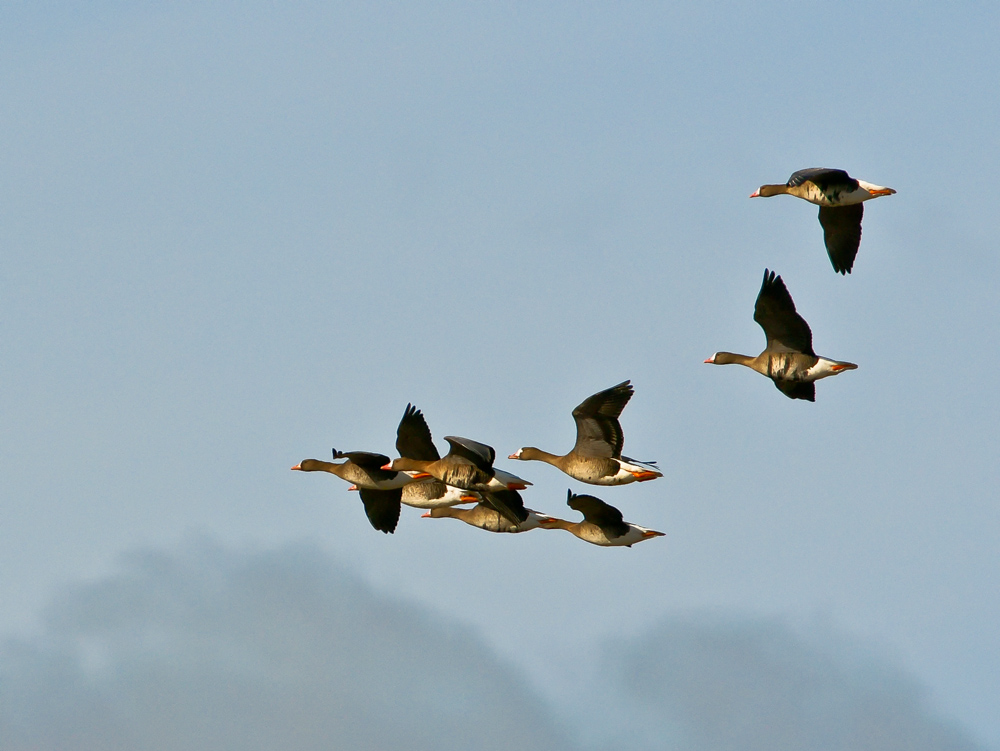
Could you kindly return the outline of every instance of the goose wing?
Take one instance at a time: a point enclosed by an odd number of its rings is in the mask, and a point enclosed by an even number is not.
[[[791,399],[799,399],[815,402],[815,383],[803,381],[791,381],[774,379],[775,386]]]
[[[628,380],[617,385],[592,395],[574,409],[572,414],[577,426],[577,439],[573,451],[579,455],[604,458],[620,458],[624,440],[622,429],[618,418],[635,391]]]
[[[763,282],[755,304],[754,319],[763,329],[767,340],[766,351],[777,352],[794,352],[813,355],[811,330],[806,322],[796,311],[794,303],[781,277],[765,269]]]
[[[574,495],[570,489],[568,495],[567,506],[583,514],[585,520],[599,527],[610,540],[628,533],[630,526],[624,521],[620,510],[591,495]]]
[[[490,446],[465,438],[453,436],[446,436],[445,440],[450,444],[449,456],[456,456],[464,458],[480,469],[492,473],[492,465],[495,458],[495,450]]]
[[[334,450],[333,453],[335,459],[344,458],[365,469],[379,469],[390,461],[389,457],[384,455],[372,452],[354,451],[345,452]]]
[[[807,168],[793,173],[786,184],[790,187],[801,185],[807,182],[811,182],[826,195],[846,191],[850,192],[858,187],[858,181],[852,177],[844,170],[827,168]]]
[[[514,490],[494,490],[492,491],[479,491],[485,502],[503,516],[513,523],[518,524],[528,519],[528,513],[523,504],[523,500],[518,492]]]
[[[374,490],[361,488],[359,492],[367,516],[374,529],[387,533],[393,533],[397,525],[400,514],[402,488],[391,490]]]
[[[396,471],[381,469],[391,461],[387,456],[375,452],[354,451],[344,452],[333,450],[334,459],[345,458],[366,472],[373,481],[378,482],[392,480],[398,475]]]
[[[851,273],[861,240],[862,230],[861,226],[864,208],[862,203],[834,207],[821,206],[819,210],[819,220],[824,232],[824,239],[828,254],[834,269],[841,274]]]
[[[433,443],[431,433],[422,412],[413,405],[408,404],[397,430],[396,449],[401,457],[424,461],[435,461],[441,458]]]

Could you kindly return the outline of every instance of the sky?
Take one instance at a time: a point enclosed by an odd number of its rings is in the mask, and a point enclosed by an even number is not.
[[[989,183],[998,166],[996,10],[991,4],[583,4],[421,4],[373,9],[361,4],[47,3],[7,3],[0,12],[0,334],[3,340],[0,449],[0,625],[7,685],[48,687],[54,670],[76,675],[63,715],[49,717],[27,699],[3,721],[27,745],[38,727],[61,727],[99,691],[110,712],[155,680],[156,664],[132,665],[131,641],[96,663],[86,639],[119,629],[141,641],[157,611],[151,604],[120,625],[131,600],[114,583],[153,575],[135,561],[173,561],[178,600],[205,596],[187,568],[273,568],[317,588],[310,602],[347,608],[354,638],[379,607],[424,618],[398,656],[358,668],[409,685],[438,659],[458,677],[485,661],[496,683],[465,684],[515,713],[547,712],[518,744],[598,748],[601,729],[580,735],[604,692],[618,721],[651,729],[647,747],[727,747],[726,727],[756,713],[745,688],[769,677],[773,716],[795,733],[818,717],[830,733],[808,743],[838,749],[840,726],[912,748],[915,731],[933,748],[1000,748],[1000,579],[998,481],[998,226]],[[342,480],[287,471],[303,458],[328,458],[331,448],[390,452],[405,404],[421,407],[436,439],[458,434],[493,445],[502,457],[527,444],[562,453],[573,445],[572,407],[628,377],[637,391],[622,416],[626,455],[659,461],[663,479],[593,493],[666,536],[626,550],[593,548],[560,531],[498,536],[405,509],[395,535],[376,533]],[[757,354],[765,343],[751,313],[764,268],[780,272],[822,355],[858,363],[859,369],[818,383],[816,403],[792,402],[754,372],[702,364],[717,349]],[[807,166],[832,166],[899,192],[868,204],[855,272],[843,278],[829,267],[814,207],[790,198],[748,201],[751,191]],[[199,655],[278,671],[227,611],[178,613],[149,660]],[[525,504],[566,517],[566,489],[588,490],[548,465],[498,461],[532,482]],[[676,671],[720,676],[693,697],[676,687]],[[135,732],[95,713],[95,744]],[[802,675],[822,677],[813,705],[791,702]],[[457,655],[436,637],[435,622],[466,635]],[[211,695],[212,680],[193,669],[175,680]],[[287,702],[318,678],[290,673]],[[438,743],[436,704],[426,716],[428,744]],[[302,635],[302,650],[326,655],[323,639]],[[882,726],[856,708],[882,706]],[[255,610],[244,592],[232,607]]]

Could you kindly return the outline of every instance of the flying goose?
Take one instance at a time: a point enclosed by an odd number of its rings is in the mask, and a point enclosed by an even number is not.
[[[397,428],[396,450],[401,457],[426,461],[435,461],[441,458],[433,442],[431,433],[422,412],[412,404],[408,404]],[[454,487],[431,477],[421,482],[410,483],[404,487],[401,502],[406,505],[426,509],[449,506],[482,500],[478,493]],[[421,473],[425,477],[430,477],[425,473]]]
[[[811,168],[795,171],[784,185],[763,185],[749,197],[768,197],[784,194],[796,196],[819,206],[819,220],[823,228],[825,244],[834,270],[842,274],[851,273],[861,238],[861,225],[863,214],[863,202],[881,196],[895,194],[895,190],[852,178],[846,171],[826,168]]]
[[[385,533],[394,533],[400,513],[400,504],[404,486],[413,482],[414,478],[404,472],[388,471],[382,468],[390,460],[387,456],[375,453],[358,451],[340,452],[333,450],[333,458],[348,460],[340,464],[308,458],[290,469],[305,472],[324,471],[335,475],[357,486],[367,517],[374,528]]]
[[[411,404],[408,404],[397,430],[396,447],[400,457],[424,461],[437,461],[441,456],[433,442],[431,433],[422,412]],[[495,479],[510,490],[523,490],[533,484],[517,476],[494,467],[493,470]],[[426,477],[428,473],[418,473],[416,477]],[[484,447],[492,451],[491,447]]]
[[[584,541],[601,546],[624,546],[629,547],[638,542],[664,535],[663,533],[635,525],[624,521],[621,512],[616,508],[593,496],[573,494],[569,489],[567,502],[568,506],[584,515],[584,521],[574,523],[561,519],[549,517],[543,518],[539,523],[544,529],[565,529]]]
[[[421,517],[440,518],[449,517],[458,519],[468,524],[490,532],[501,533],[518,533],[538,528],[544,522],[553,519],[540,514],[530,509],[525,509],[527,516],[523,521],[515,524],[503,516],[494,508],[484,503],[478,503],[475,507],[468,509],[453,507],[435,507],[425,513]]]
[[[754,319],[763,329],[767,340],[767,346],[761,354],[755,357],[719,351],[703,362],[713,364],[739,364],[747,366],[772,379],[778,389],[790,398],[815,401],[815,381],[848,370],[857,369],[856,364],[819,357],[813,352],[811,331],[805,320],[797,313],[791,297],[781,277],[765,269],[762,285],[755,304]]]
[[[524,447],[510,455],[508,459],[537,460],[553,465],[575,479],[592,485],[619,485],[663,477],[653,462],[640,462],[621,455],[624,439],[619,417],[633,394],[633,388],[628,380],[591,396],[573,410],[572,415],[576,423],[577,433],[576,444],[570,452],[560,457],[533,447]]]
[[[462,489],[475,491],[481,494],[484,500],[506,518],[516,524],[525,520],[528,516],[519,493],[511,487],[511,483],[497,477],[498,473],[493,467],[495,452],[493,448],[469,439],[446,435],[445,440],[450,444],[450,452],[444,457],[436,460],[416,459],[403,456],[382,467],[387,470],[424,472],[445,483]],[[515,477],[521,487],[530,484]]]

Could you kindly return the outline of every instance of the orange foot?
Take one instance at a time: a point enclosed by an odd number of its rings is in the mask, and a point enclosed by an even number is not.
[[[636,480],[640,482],[654,479],[662,475],[658,474],[660,473],[649,471],[638,471],[632,473]]]

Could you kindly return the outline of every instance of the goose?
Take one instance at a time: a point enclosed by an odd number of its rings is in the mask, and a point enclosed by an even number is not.
[[[334,459],[347,459],[341,464],[308,458],[290,469],[303,472],[323,471],[328,472],[354,484],[358,489],[367,516],[374,529],[386,533],[393,533],[398,523],[403,488],[415,479],[405,472],[387,471],[382,467],[390,460],[387,456],[375,453],[358,451],[340,452],[333,450]]]
[[[397,428],[396,450],[401,457],[426,461],[435,461],[440,459],[440,455],[433,442],[431,433],[422,412],[412,404],[408,404]],[[426,509],[450,506],[470,502],[476,502],[481,499],[478,493],[448,485],[441,481],[432,478],[421,482],[408,484],[404,489],[401,500],[403,504]],[[421,473],[423,477],[430,477],[425,473]]]
[[[485,501],[514,524],[524,521],[527,517],[520,494],[507,481],[499,479],[492,465],[495,458],[495,450],[490,446],[462,437],[446,436],[445,440],[450,444],[450,451],[445,457],[435,460],[423,460],[403,456],[381,467],[386,470],[424,472],[445,483],[466,490],[478,491]],[[531,484],[517,478],[524,485]]]
[[[762,285],[755,304],[754,319],[763,329],[767,340],[767,346],[761,354],[755,357],[725,352],[717,352],[703,362],[713,364],[742,364],[772,379],[776,387],[791,399],[815,401],[815,380],[858,368],[856,364],[819,357],[813,351],[811,330],[806,322],[796,311],[794,303],[781,277],[765,268]]]
[[[409,403],[397,428],[396,447],[400,457],[428,462],[438,461],[441,457],[433,442],[431,433],[422,412]],[[523,490],[532,484],[517,476],[494,467],[493,472],[496,480],[510,490]],[[424,477],[430,476],[423,472]],[[484,447],[492,451],[491,447]]]
[[[563,529],[570,532],[582,540],[599,546],[621,546],[630,547],[634,544],[655,537],[664,536],[664,533],[642,527],[624,521],[620,510],[593,496],[587,495],[577,495],[568,490],[567,506],[585,515],[582,522],[572,522],[547,516],[539,521],[540,526],[546,529]]]
[[[523,521],[515,524],[503,516],[495,508],[480,502],[475,507],[468,509],[453,507],[435,507],[425,513],[421,517],[438,518],[450,517],[458,519],[468,524],[490,532],[501,533],[518,533],[538,528],[543,523],[552,519],[526,508],[527,516]]]
[[[642,462],[622,456],[623,432],[618,418],[634,393],[629,379],[617,385],[592,395],[575,408],[572,413],[577,429],[576,444],[570,452],[560,457],[533,447],[524,447],[507,457],[524,461],[537,460],[553,465],[575,479],[588,484],[607,486],[652,480],[663,476],[653,462]]]
[[[825,168],[811,168],[795,171],[784,185],[763,185],[749,197],[768,197],[785,194],[796,196],[819,206],[819,220],[824,232],[824,239],[828,254],[834,269],[843,275],[851,273],[861,238],[861,225],[863,214],[862,202],[882,196],[896,194],[895,190],[853,178],[844,170]]]
[[[469,503],[478,503],[481,499],[481,495],[475,491],[465,490],[449,485],[435,479],[431,479],[423,481],[411,483],[403,487],[401,501],[404,505],[424,509],[430,509],[454,506]]]

